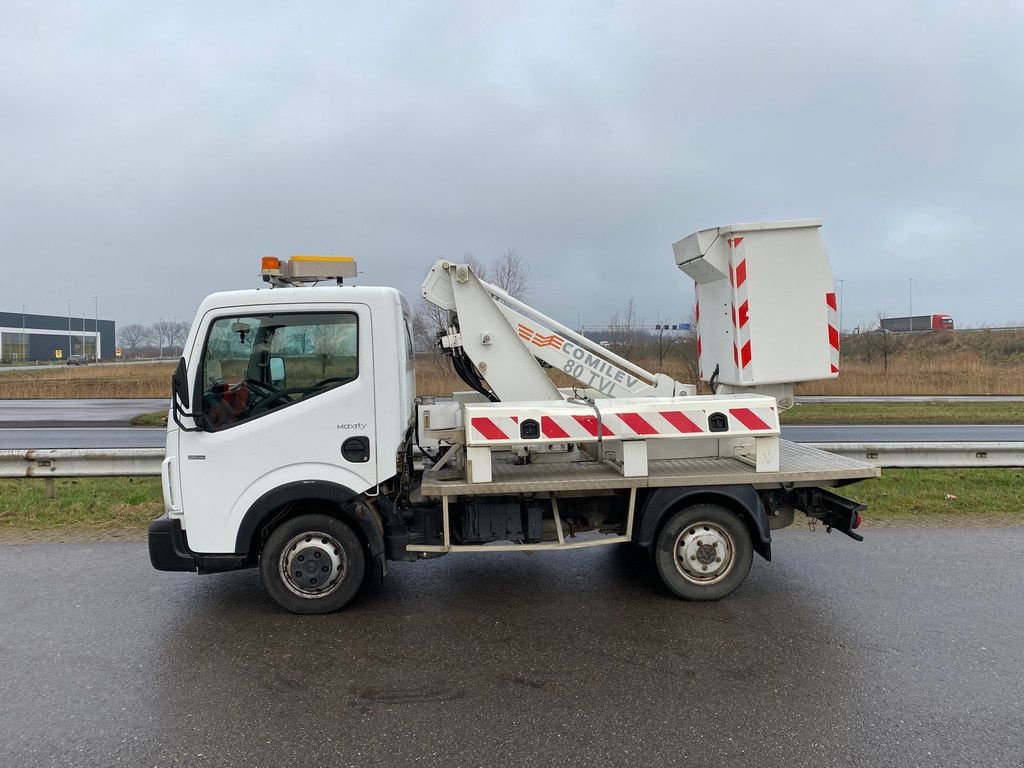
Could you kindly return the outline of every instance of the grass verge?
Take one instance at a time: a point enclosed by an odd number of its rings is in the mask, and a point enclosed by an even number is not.
[[[156,412],[140,414],[131,418],[129,422],[131,426],[144,427],[165,427],[167,424],[167,410],[162,410]]]
[[[159,478],[94,478],[56,479],[55,499],[46,499],[44,479],[14,479],[0,480],[0,534],[20,534],[40,531],[75,534],[135,532],[143,533],[150,521],[163,513],[162,491]]]
[[[862,482],[839,490],[841,494],[867,504],[866,526],[1024,525],[1024,469],[905,469],[884,471],[881,478]],[[52,539],[54,535],[85,536],[97,539],[128,534],[142,536],[150,521],[163,513],[160,483],[156,478],[84,478],[57,480],[55,499],[46,499],[43,480],[0,480],[0,537]]]
[[[868,505],[866,520],[893,523],[925,523],[946,518],[954,518],[975,523],[1024,525],[1024,470],[1013,468],[965,468],[961,469],[898,469],[884,470],[880,478],[864,481],[837,491],[844,495]]]
[[[820,425],[833,424],[856,425],[905,424],[1024,424],[1024,403],[980,402],[976,403],[924,402],[904,403],[815,403],[799,404],[780,413],[781,422],[785,425]]]

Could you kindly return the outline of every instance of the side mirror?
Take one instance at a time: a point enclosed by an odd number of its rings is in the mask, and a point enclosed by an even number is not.
[[[172,378],[172,397],[181,404],[184,409],[188,410],[190,406],[190,395],[188,385],[187,370],[184,358],[180,358]]]
[[[270,380],[272,385],[284,385],[286,378],[286,371],[284,359],[280,357],[271,357],[269,361],[269,366]]]
[[[172,378],[172,390],[171,413],[175,422],[180,429],[189,432],[199,431],[203,428],[204,420],[202,413],[189,413],[190,403],[190,394],[188,384],[187,369],[183,356],[179,360]],[[193,419],[196,426],[190,428],[181,422],[180,416],[185,416]]]

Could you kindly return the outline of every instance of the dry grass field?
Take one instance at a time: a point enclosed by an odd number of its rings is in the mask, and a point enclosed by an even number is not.
[[[989,362],[970,352],[961,352],[942,357],[932,358],[912,353],[902,353],[889,360],[888,370],[884,369],[881,362],[852,359],[841,360],[841,375],[836,379],[802,384],[797,387],[797,394],[810,395],[992,395],[1024,395],[1024,362]]]
[[[0,399],[67,399],[90,398],[145,398],[169,396],[170,378],[175,366],[175,361],[159,363],[99,365],[75,367],[68,366],[49,368],[0,370]]]
[[[839,379],[800,384],[796,394],[811,395],[900,395],[990,394],[1024,395],[1024,330],[1004,331],[971,331],[889,335],[882,350],[882,339],[873,333],[845,337]],[[0,370],[0,399],[44,398],[165,397],[169,392],[169,379],[175,363],[170,362],[128,365],[49,368],[34,370]],[[685,383],[694,381],[692,343],[672,344],[661,358],[642,345],[614,350],[648,370],[662,371]],[[441,395],[465,388],[444,361],[431,354],[420,354],[417,363],[418,390],[421,395]],[[550,371],[558,386],[572,386],[572,382],[557,371]]]
[[[1024,329],[998,331],[981,329],[955,332],[945,331],[880,335],[876,332],[844,336],[842,342],[841,372],[838,379],[799,385],[797,394],[836,395],[940,395],[944,394],[1009,395],[1024,395]]]

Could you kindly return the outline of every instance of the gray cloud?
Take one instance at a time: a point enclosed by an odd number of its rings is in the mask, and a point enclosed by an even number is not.
[[[60,313],[73,296],[76,312],[91,309],[90,294],[100,294],[101,313],[122,323],[188,315],[209,291],[256,285],[259,255],[310,252],[355,254],[368,282],[396,285],[412,297],[434,257],[471,251],[484,260],[513,245],[534,268],[533,303],[564,321],[603,322],[632,295],[647,316],[687,316],[693,288],[672,262],[671,242],[703,226],[772,218],[822,217],[835,274],[844,280],[846,326],[869,321],[879,309],[903,315],[912,274],[915,312],[947,312],[966,322],[1024,322],[1015,286],[1024,276],[1019,255],[1024,179],[1024,58],[1020,44],[1024,15],[1013,3],[706,4],[654,3],[517,4],[499,9],[472,3],[305,4],[299,9],[257,4],[24,3],[6,3],[0,14],[0,255],[8,277],[0,291],[0,307]]]

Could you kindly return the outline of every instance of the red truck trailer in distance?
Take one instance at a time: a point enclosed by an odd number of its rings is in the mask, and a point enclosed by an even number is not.
[[[881,319],[881,325],[882,329],[895,332],[937,330],[954,330],[954,321],[950,315],[942,314],[933,314],[931,315],[909,316]]]

